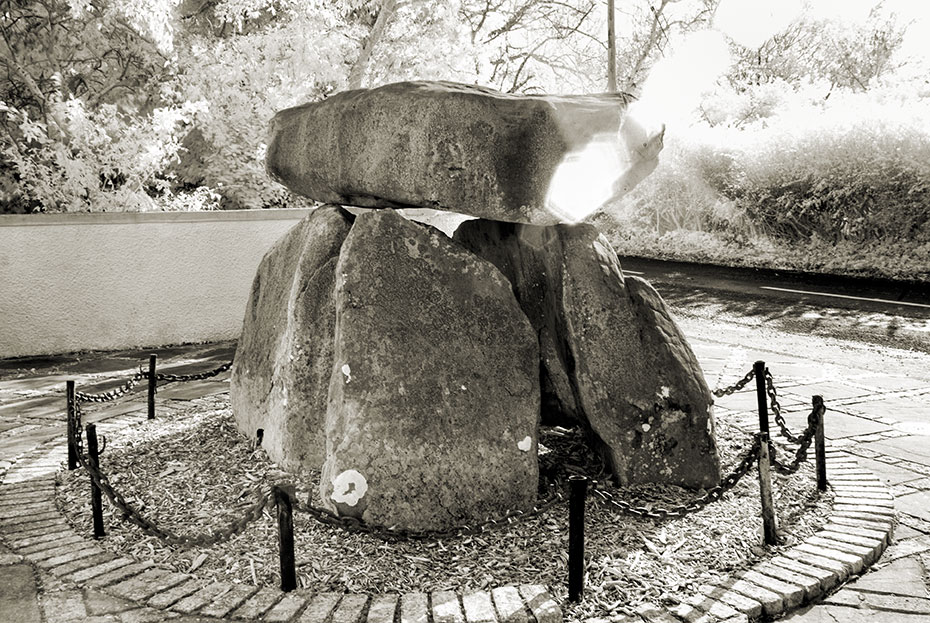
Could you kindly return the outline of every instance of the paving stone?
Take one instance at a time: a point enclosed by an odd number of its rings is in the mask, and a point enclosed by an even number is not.
[[[807,602],[821,595],[823,591],[819,578],[806,575],[790,570],[782,566],[774,565],[767,561],[755,564],[752,568],[752,571],[775,579],[782,582],[801,588],[803,592],[802,602]],[[829,575],[829,572],[824,572],[825,575]]]
[[[462,596],[462,603],[465,614],[465,619],[470,623],[492,623],[496,621],[494,608],[490,593],[482,591],[466,594]]]
[[[838,495],[834,498],[834,505],[862,505],[886,508],[894,508],[894,502],[890,496],[886,499],[865,498],[858,496],[850,497]]]
[[[170,610],[184,614],[190,614],[198,610],[232,589],[233,585],[225,582],[213,582],[201,588],[197,591],[181,599],[170,606]]]
[[[718,619],[709,614],[686,603],[680,603],[675,606],[669,608],[670,612],[676,617],[687,623],[717,623]]]
[[[314,595],[301,615],[299,619],[300,623],[324,623],[338,603],[342,596],[340,593],[328,592]]]
[[[647,623],[679,623],[679,620],[674,617],[666,611],[657,608],[649,604],[641,604],[633,610]]]
[[[129,603],[120,598],[92,589],[84,590],[84,603],[88,614],[96,616],[109,615],[120,613],[132,607]]]
[[[21,547],[27,547],[42,543],[47,539],[55,539],[70,535],[74,535],[74,531],[68,526],[62,524],[61,529],[57,529],[49,532],[44,530],[34,532],[27,535],[17,535],[14,537],[8,536],[6,540],[11,547],[18,550]]]
[[[119,557],[108,561],[102,562],[90,567],[73,572],[66,573],[61,576],[61,580],[70,581],[79,584],[81,584],[91,579],[127,566],[135,563],[131,558]]]
[[[331,615],[330,623],[361,623],[362,615],[363,611],[368,602],[368,596],[363,594],[344,594],[338,605]]]
[[[780,623],[882,623],[883,619],[889,623],[927,623],[927,616],[920,614],[909,614],[897,611],[883,613],[872,610],[854,608],[846,606],[839,606],[826,604],[804,609],[791,614],[784,619],[780,619]]]
[[[78,622],[82,621],[87,617],[87,613],[82,594],[80,590],[69,590],[54,592],[43,592],[40,596],[40,601],[45,621],[71,621]]]
[[[857,545],[872,551],[884,543],[884,538],[868,537],[850,533],[843,530],[835,530],[823,528],[816,535],[820,537],[852,544]]]
[[[897,498],[897,508],[902,512],[922,519],[926,521],[930,521],[930,491],[916,491],[913,493],[901,496]]]
[[[105,573],[97,575],[86,581],[86,585],[95,588],[103,588],[124,580],[128,578],[139,574],[155,565],[150,561],[134,562],[130,564],[116,568]]]
[[[831,522],[824,525],[821,530],[851,535],[855,535],[885,542],[889,541],[889,531],[875,529],[859,524],[844,522],[839,522],[833,523],[833,518],[831,518]]]
[[[21,547],[17,547],[17,550],[20,554],[25,555],[73,544],[75,543],[84,542],[84,539],[72,532],[65,532],[55,538],[41,541],[29,546]]]
[[[29,555],[28,558],[44,569],[49,569],[56,566],[69,563],[79,559],[88,557],[104,551],[96,545],[83,543],[77,543],[72,545],[65,547]],[[52,553],[57,554],[46,558],[47,555]]]
[[[884,559],[889,561],[898,559],[903,557],[930,551],[930,545],[925,538],[915,538],[901,541],[887,548],[884,553]]]
[[[805,600],[805,589],[800,585],[794,585],[789,582],[778,579],[751,569],[740,574],[739,578],[777,594],[784,600],[786,610],[792,609],[800,605]]]
[[[382,594],[373,596],[368,610],[367,619],[367,623],[393,623],[399,603],[399,595],[395,594]]]
[[[547,590],[545,586],[524,584],[519,587],[520,593],[538,623],[562,623],[562,612],[558,605],[553,599]]]
[[[150,607],[161,609],[167,608],[181,599],[196,592],[206,585],[206,580],[190,577],[185,581],[151,596],[145,604]]]
[[[51,568],[50,570],[54,576],[64,576],[73,572],[95,566],[108,561],[114,559],[115,555],[109,552],[101,551],[100,553]]]
[[[859,573],[862,569],[864,565],[863,559],[859,556],[818,544],[810,543],[802,543],[794,548],[794,550],[809,553],[824,558],[832,559],[848,566],[853,573]]]
[[[255,594],[250,597],[229,615],[233,618],[238,618],[250,620],[259,619],[264,613],[270,609],[284,596],[283,592],[276,588],[268,586],[263,586]],[[385,623],[392,623],[392,621],[388,621]]]
[[[528,623],[528,614],[525,608],[521,597],[517,588],[511,586],[492,588],[491,595],[501,623]]]
[[[36,599],[36,581],[33,569],[29,564],[22,563],[5,566],[0,573],[0,611],[6,619],[6,623],[42,623],[39,605]]]
[[[779,555],[768,560],[765,564],[784,569],[802,576],[810,577],[818,581],[820,588],[820,594],[825,594],[839,583],[839,579],[836,573],[826,569],[802,562],[794,559]]]
[[[860,503],[855,505],[845,504],[839,504],[834,500],[833,512],[841,515],[869,518],[867,517],[884,516],[893,518],[895,514],[894,508],[874,505],[868,505]]]
[[[821,536],[820,533],[806,539],[805,543],[821,546],[842,552],[845,552],[861,559],[865,565],[871,564],[877,556],[879,544],[877,543],[871,548],[849,543],[844,541],[837,540],[826,536]]]
[[[153,567],[136,576],[110,586],[107,592],[131,601],[145,601],[154,595],[183,582],[188,576],[178,573],[174,573],[164,569]]]
[[[431,596],[433,623],[464,623],[464,615],[456,593],[449,591],[434,591]]]
[[[734,608],[718,600],[712,598],[706,595],[693,595],[685,601],[690,605],[700,610],[709,614],[719,620],[733,619],[740,616],[745,616]]]
[[[242,604],[251,596],[258,591],[258,587],[250,585],[240,584],[233,584],[231,589],[217,597],[200,609],[198,613],[207,616],[222,618]]]
[[[888,611],[895,610],[912,614],[930,614],[930,599],[863,592],[848,588],[840,591],[826,598],[823,603],[835,605],[843,605],[858,608]]]
[[[166,621],[180,621],[180,614],[156,610],[149,608],[139,607],[124,611],[116,615],[121,623],[163,623]],[[206,620],[198,617],[198,623],[202,623]]]
[[[764,613],[768,616],[774,616],[785,611],[785,602],[782,596],[768,589],[758,586],[754,583],[732,578],[721,582],[720,586],[749,598],[761,604]],[[720,600],[730,603],[724,596],[720,596]],[[738,605],[730,604],[738,609]]]
[[[426,593],[407,593],[400,596],[400,623],[427,623],[429,619],[428,597]]]
[[[930,597],[927,586],[924,581],[922,565],[916,557],[908,557],[895,560],[881,568],[865,574],[847,587],[852,589],[885,594],[924,598]]]
[[[70,529],[70,525],[59,513],[53,513],[50,517],[43,519],[4,527],[0,532],[8,535],[11,539],[23,536],[54,532],[65,528]]]
[[[283,623],[291,620],[294,615],[302,608],[307,601],[307,597],[294,593],[288,593],[265,614],[264,621],[279,623]]]

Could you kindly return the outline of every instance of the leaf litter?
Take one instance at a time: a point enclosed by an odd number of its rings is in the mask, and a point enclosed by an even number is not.
[[[763,546],[758,480],[754,469],[718,501],[683,518],[658,520],[621,515],[598,495],[589,495],[586,510],[586,561],[585,598],[579,605],[566,602],[568,523],[567,498],[539,517],[497,528],[491,533],[423,541],[389,541],[319,523],[300,511],[293,514],[298,585],[321,591],[381,593],[446,590],[466,592],[497,586],[527,583],[546,584],[561,603],[567,621],[631,613],[640,603],[673,604],[702,585],[743,569],[812,535],[824,522],[831,506],[831,494],[818,494],[811,459],[792,476],[775,476],[773,482],[781,545]],[[161,410],[155,420],[146,420],[110,434],[100,466],[116,489],[159,526],[187,536],[229,525],[253,500],[252,492],[259,486],[285,482],[295,484],[298,498],[321,505],[316,490],[320,472],[296,475],[283,472],[235,428],[226,394],[191,401],[189,408]],[[147,560],[207,579],[254,585],[279,585],[277,526],[272,504],[240,533],[212,546],[186,548],[167,544],[127,522],[104,500],[104,521],[108,535],[98,543],[114,553]],[[540,474],[563,480],[574,472],[606,482],[603,463],[588,448],[580,432],[558,427],[541,428]],[[89,479],[83,470],[59,471],[57,502],[78,533],[90,538]],[[683,504],[700,493],[667,484],[610,488],[612,496],[639,505],[659,508]],[[718,414],[715,428],[722,469],[729,472],[748,448],[752,436]]]

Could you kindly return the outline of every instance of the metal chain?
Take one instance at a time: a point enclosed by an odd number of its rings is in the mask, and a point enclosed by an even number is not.
[[[753,437],[752,445],[741,459],[736,468],[724,477],[720,484],[710,489],[705,493],[687,503],[670,508],[655,508],[647,506],[635,506],[628,502],[618,499],[599,482],[593,481],[593,491],[622,513],[633,516],[660,519],[680,517],[700,510],[709,504],[721,498],[723,494],[733,488],[753,467],[758,460],[761,445],[759,435]]]
[[[328,509],[315,506],[307,502],[296,501],[296,509],[307,514],[320,523],[337,527],[353,532],[364,533],[386,540],[414,540],[451,538],[488,532],[498,528],[515,525],[540,516],[562,501],[564,497],[556,483],[550,483],[546,497],[536,503],[530,511],[512,510],[499,517],[491,518],[475,525],[463,525],[444,530],[414,530],[368,524],[354,517],[340,516]]]
[[[721,397],[732,394],[742,389],[754,378],[755,374],[754,369],[750,369],[749,371],[744,377],[734,384],[726,388],[716,389],[712,392],[715,397]]]
[[[120,387],[101,394],[91,394],[80,392],[75,392],[76,400],[85,402],[95,402],[99,403],[112,401],[129,393],[141,379],[147,377],[147,373],[140,371],[128,380]]]
[[[781,412],[781,407],[778,401],[777,395],[777,391],[774,385],[773,377],[767,367],[765,370],[765,379],[767,391],[769,397],[770,409],[778,426],[783,436],[789,441],[793,443],[800,443],[801,437],[793,434],[787,426],[784,418]]]
[[[778,460],[775,452],[776,448],[771,440],[769,441],[770,461],[775,470],[782,474],[794,474],[799,468],[801,463],[807,459],[807,451],[813,440],[819,420],[824,414],[826,410],[824,405],[819,405],[810,412],[807,420],[808,426],[800,436],[798,440],[799,445],[795,452],[795,456],[791,463],[785,464]]]
[[[86,454],[78,453],[78,461],[88,472],[94,483],[123,515],[123,519],[138,526],[143,532],[174,545],[187,546],[210,546],[223,541],[240,532],[250,523],[258,519],[272,498],[271,486],[257,487],[252,493],[257,499],[252,505],[237,513],[238,518],[221,527],[205,533],[190,535],[182,535],[160,527],[136,509],[113,487],[108,478]]]
[[[156,380],[171,382],[202,380],[216,376],[230,369],[233,362],[231,361],[222,365],[215,369],[201,373],[185,375],[179,375],[156,373]],[[143,373],[145,378],[149,377],[148,370]]]

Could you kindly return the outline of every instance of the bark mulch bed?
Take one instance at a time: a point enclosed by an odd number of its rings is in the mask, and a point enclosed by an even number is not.
[[[626,613],[642,602],[667,605],[696,589],[698,585],[747,567],[780,549],[792,546],[816,531],[829,513],[831,495],[817,495],[812,459],[791,477],[776,476],[774,486],[782,546],[763,547],[758,482],[754,469],[720,500],[684,518],[660,520],[635,518],[618,513],[596,495],[589,496],[586,520],[587,576],[585,598],[581,605],[562,604],[567,620]],[[568,499],[539,517],[476,535],[429,541],[387,541],[321,524],[303,513],[295,512],[295,542],[298,585],[316,590],[377,593],[446,590],[466,591],[518,583],[546,583],[561,601],[566,596]],[[314,503],[319,505],[315,486],[319,473],[299,477],[283,473],[234,428],[227,395],[196,400],[186,409],[161,409],[156,420],[141,422],[110,436],[100,466],[127,500],[158,525],[181,534],[203,533],[228,523],[253,502],[252,493],[259,485],[285,481],[296,484],[300,500],[313,493]],[[115,553],[146,559],[206,578],[259,585],[279,585],[276,524],[269,504],[261,518],[227,541],[210,547],[183,548],[167,545],[126,521],[104,500],[106,535],[100,544]],[[544,427],[539,440],[549,451],[541,456],[541,467],[559,465],[559,477],[581,472],[603,481],[602,464],[587,450],[578,432]],[[89,479],[84,470],[60,471],[57,502],[80,534],[91,536]],[[672,486],[642,486],[613,489],[615,497],[655,508],[687,503],[697,493]],[[717,438],[724,471],[730,471],[749,446],[752,436],[717,416]]]

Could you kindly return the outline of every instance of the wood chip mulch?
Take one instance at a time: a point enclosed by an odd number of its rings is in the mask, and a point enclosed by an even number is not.
[[[585,600],[577,606],[566,603],[568,520],[567,499],[540,517],[477,535],[429,541],[387,541],[321,524],[303,513],[295,512],[295,542],[298,585],[321,591],[381,593],[445,590],[469,591],[503,585],[526,583],[546,583],[563,604],[567,620],[631,612],[640,602],[673,603],[702,584],[744,568],[811,535],[823,524],[831,505],[831,494],[817,494],[811,454],[796,475],[775,477],[774,487],[781,546],[762,546],[759,488],[755,469],[719,501],[681,519],[654,520],[621,515],[595,494],[588,497],[585,534],[587,562]],[[193,400],[189,409],[161,409],[156,419],[130,426],[109,436],[100,467],[126,499],[156,524],[180,534],[205,532],[227,524],[254,501],[253,490],[264,484],[292,482],[304,501],[313,491],[315,505],[318,473],[300,476],[284,474],[235,429],[226,395]],[[148,560],[205,578],[257,585],[279,585],[277,530],[272,504],[240,533],[211,547],[172,547],[123,520],[104,499],[104,517],[107,533],[100,545],[115,553]],[[561,477],[578,472],[603,480],[603,468],[576,431],[557,428],[541,429],[541,469]],[[79,533],[91,537],[89,478],[84,470],[60,471],[57,502]],[[685,503],[697,493],[672,486],[643,486],[612,489],[616,498],[659,508]],[[715,429],[724,472],[730,470],[747,449],[752,436],[718,416]]]

